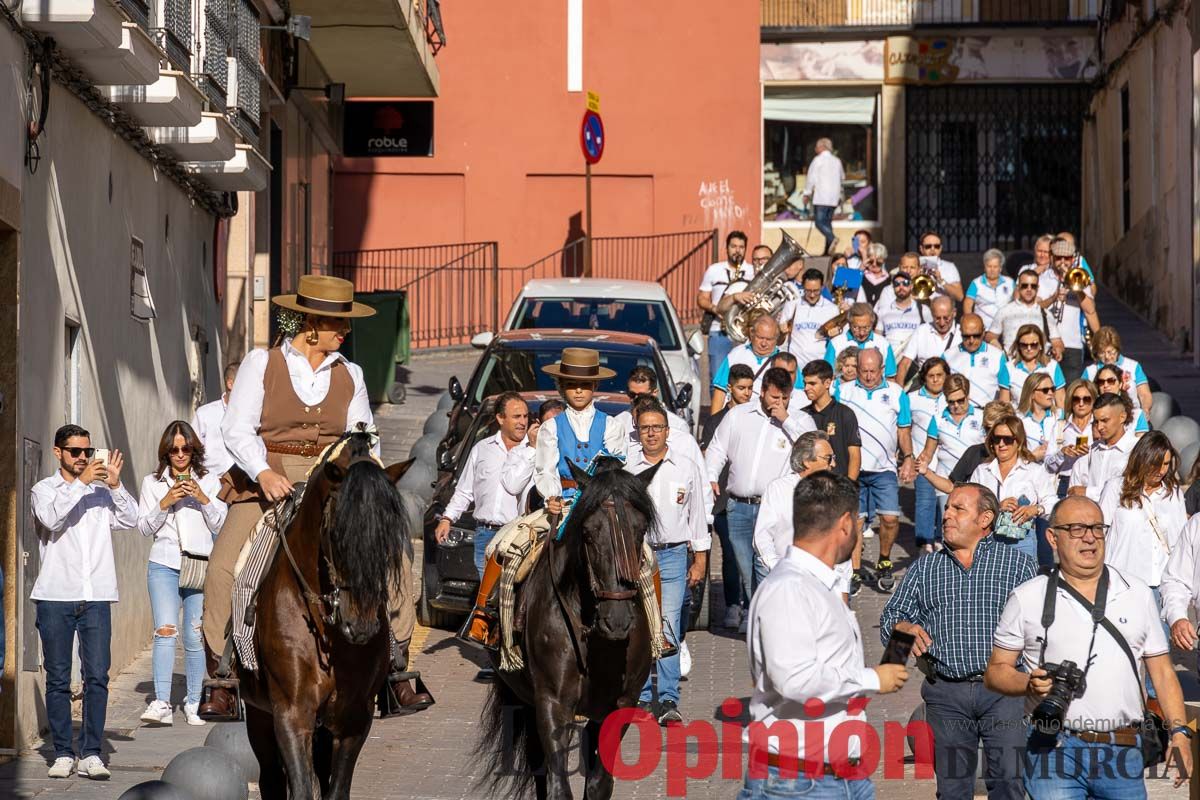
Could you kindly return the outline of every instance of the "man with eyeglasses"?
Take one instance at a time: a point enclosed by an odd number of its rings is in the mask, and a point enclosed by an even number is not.
[[[138,521],[138,503],[120,482],[124,458],[119,450],[111,451],[106,462],[96,459],[88,431],[76,425],[65,425],[55,432],[53,452],[60,466],[53,475],[36,483],[31,490],[32,510],[39,527],[39,571],[30,596],[36,607],[36,626],[40,636],[46,680],[45,705],[55,759],[47,775],[51,778],[68,778],[73,770],[81,777],[104,780],[111,776],[101,757],[108,696],[112,604],[118,601],[118,589],[111,534],[113,530],[134,530]],[[83,684],[83,720],[77,762],[72,729],[71,678],[74,642],[78,635]]]
[[[928,358],[943,357],[959,340],[958,325],[955,320],[955,310],[953,301],[949,297],[941,296],[933,299],[930,303],[930,321],[920,325],[909,339],[903,351],[897,370],[898,381],[902,386],[911,368],[918,369]]]
[[[1031,728],[1025,752],[1003,754],[1026,763],[1025,788],[1032,800],[1069,797],[1146,798],[1140,742],[1144,712],[1142,668],[1155,688],[1171,741],[1166,763],[1176,766],[1176,788],[1186,781],[1192,766],[1191,741],[1183,699],[1154,597],[1149,587],[1105,564],[1106,526],[1099,504],[1088,498],[1070,496],[1055,505],[1047,537],[1057,556],[1059,569],[1024,582],[1010,593],[994,635],[992,653],[983,681],[989,690],[1025,699],[1028,712],[1044,701],[1055,683],[1044,666],[1072,661],[1084,672],[1082,694],[1070,697],[1058,730]],[[1008,724],[1021,725],[1020,715],[1013,715]]]
[[[633,417],[633,404],[643,397],[659,399],[658,392],[659,385],[657,375],[652,368],[643,365],[639,365],[632,368],[627,379],[627,389],[626,394],[630,401],[630,408],[615,415],[614,419],[627,429],[631,446],[638,441],[638,433]],[[698,463],[702,462],[702,455],[699,444],[692,433],[688,423],[681,417],[669,410],[664,409],[671,429],[672,447]]]
[[[833,301],[823,296],[824,276],[819,269],[809,268],[802,273],[800,290],[780,308],[778,318],[788,333],[783,348],[795,356],[800,366],[825,356],[826,340],[819,332],[822,326],[838,315],[838,308]]]
[[[707,573],[707,561],[711,543],[708,527],[714,497],[700,465],[668,443],[674,438],[665,409],[655,398],[643,398],[636,401],[638,444],[631,445],[625,469],[634,474],[655,470],[648,488],[659,522],[647,539],[659,566],[662,591],[661,608],[664,636],[676,649],[682,642],[681,613],[688,590],[702,581]],[[639,707],[652,713],[661,725],[683,723],[679,710],[680,654],[675,652],[660,659],[657,664],[657,699],[649,676],[639,698]],[[694,554],[694,561],[688,566],[689,547]]]
[[[984,326],[981,318],[974,314],[963,315],[960,325],[961,344],[950,349],[944,356],[952,371],[966,376],[970,382],[972,403],[981,407],[995,398],[1004,401],[1010,400],[1009,385],[1010,381],[1007,357],[998,347],[984,342]]]
[[[854,303],[847,312],[848,328],[846,332],[833,337],[827,342],[824,357],[826,362],[836,369],[838,358],[843,350],[851,346],[857,347],[860,351],[868,350],[878,352],[881,356],[884,378],[895,379],[897,372],[897,366],[893,349],[885,338],[875,334],[877,318],[871,306],[865,303]]]
[[[1089,328],[1094,334],[1101,326],[1095,303],[1095,280],[1090,268],[1078,252],[1072,236],[1061,234],[1051,244],[1052,263],[1058,282],[1057,293],[1047,309],[1051,318],[1057,322],[1061,335],[1063,350],[1059,358],[1066,380],[1070,382],[1081,376],[1085,360],[1085,338]],[[1092,281],[1083,291],[1072,291],[1067,284],[1068,272],[1076,266],[1083,268]]]
[[[754,247],[751,252],[751,263],[756,273],[768,262],[773,254],[772,248],[764,244],[759,244]]]
[[[1036,272],[1028,271],[1018,275],[1016,295],[1009,303],[1000,307],[987,329],[986,337],[988,342],[1001,347],[1006,351],[1011,349],[1020,329],[1026,325],[1034,325],[1042,330],[1057,359],[1061,355],[1064,345],[1058,324],[1038,302],[1038,293],[1039,279]]]
[[[1098,502],[1105,482],[1123,473],[1131,452],[1137,441],[1135,426],[1129,424],[1131,403],[1126,396],[1108,392],[1100,394],[1093,405],[1093,441],[1087,453],[1078,459],[1072,468],[1069,482],[1068,495],[1084,495]]]
[[[934,279],[936,286],[935,295],[947,295],[957,302],[963,302],[964,292],[959,271],[953,262],[943,260],[943,245],[941,235],[927,230],[919,239],[920,258],[922,269]]]

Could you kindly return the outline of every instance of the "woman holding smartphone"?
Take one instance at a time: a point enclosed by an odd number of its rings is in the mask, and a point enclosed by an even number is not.
[[[172,725],[171,689],[181,607],[187,693],[183,708],[188,725],[204,725],[197,713],[206,666],[200,631],[203,598],[202,588],[180,588],[181,569],[187,556],[206,560],[226,516],[227,506],[217,498],[221,477],[204,469],[204,446],[190,424],[178,420],[169,424],[160,439],[157,468],[142,480],[138,528],[143,535],[155,537],[149,557],[147,580],[155,629],[152,658],[155,698],[140,717],[143,722],[154,725]]]
[[[1055,443],[1046,454],[1044,461],[1045,469],[1057,480],[1057,497],[1065,498],[1071,470],[1077,460],[1088,453],[1092,434],[1092,412],[1094,403],[1099,394],[1097,387],[1089,380],[1081,378],[1070,383],[1066,392],[1066,406],[1064,418],[1055,430]]]

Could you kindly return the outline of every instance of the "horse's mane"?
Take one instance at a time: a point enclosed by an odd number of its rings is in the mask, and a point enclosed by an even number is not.
[[[619,505],[625,501],[648,522],[643,535],[648,535],[658,527],[659,519],[652,499],[643,483],[634,475],[621,468],[621,462],[615,459],[604,459],[597,471],[586,483],[586,487],[576,498],[561,540],[574,560],[581,548],[583,527],[586,521],[594,515],[604,513],[603,504],[605,500],[612,499]],[[629,580],[636,580],[640,570],[641,549],[628,554],[634,560],[621,570]]]

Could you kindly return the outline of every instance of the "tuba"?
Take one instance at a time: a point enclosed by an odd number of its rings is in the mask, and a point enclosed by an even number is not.
[[[734,281],[727,287],[726,295],[750,291],[754,296],[748,304],[733,303],[722,315],[722,321],[727,334],[734,343],[741,344],[748,340],[751,318],[765,313],[774,317],[790,296],[786,285],[788,281],[786,270],[797,260],[811,256],[784,231],[783,241],[771,258],[751,281]]]

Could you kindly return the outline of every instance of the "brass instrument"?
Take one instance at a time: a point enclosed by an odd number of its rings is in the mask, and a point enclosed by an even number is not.
[[[928,271],[923,271],[913,279],[912,286],[912,297],[919,302],[927,302],[937,290],[937,284],[935,280]]]
[[[725,289],[728,296],[743,292],[754,294],[751,302],[744,304],[735,302],[722,314],[724,329],[733,342],[740,344],[747,341],[752,317],[765,313],[774,317],[791,296],[786,286],[789,280],[786,274],[787,269],[797,260],[812,256],[783,231],[783,241],[771,258],[750,281],[734,281]]]
[[[1092,280],[1087,271],[1081,266],[1075,266],[1068,271],[1065,278],[1065,283],[1070,291],[1075,292],[1081,292],[1086,290],[1091,285]]]

